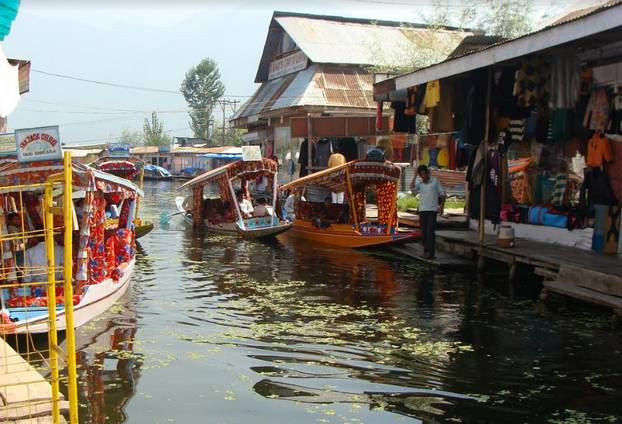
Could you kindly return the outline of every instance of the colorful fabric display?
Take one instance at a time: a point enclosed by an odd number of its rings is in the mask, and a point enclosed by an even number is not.
[[[440,101],[440,83],[438,80],[434,80],[427,83],[426,88],[424,99],[424,104],[426,108],[431,108],[437,106]]]

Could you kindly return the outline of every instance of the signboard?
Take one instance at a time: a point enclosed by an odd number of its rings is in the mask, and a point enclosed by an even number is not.
[[[123,143],[110,143],[108,146],[108,156],[110,157],[125,158],[130,157],[130,148],[129,144]]]
[[[241,147],[242,151],[242,160],[245,161],[261,161],[262,158],[260,146],[254,145],[250,145],[252,146],[243,146]]]
[[[301,51],[276,60],[270,63],[268,79],[270,80],[302,70],[306,69],[308,62],[307,56]]]
[[[62,159],[62,150],[59,138],[59,126],[50,126],[48,127],[42,127],[26,129],[19,129],[15,131],[15,137],[17,149],[17,157],[19,162],[28,162],[40,160],[58,160]]]
[[[2,133],[0,136],[0,155],[15,154],[16,152],[16,148],[15,133]]]
[[[165,153],[171,152],[171,145],[169,144],[158,145],[158,152]]]

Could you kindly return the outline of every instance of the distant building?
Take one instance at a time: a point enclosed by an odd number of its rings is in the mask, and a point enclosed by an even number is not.
[[[367,143],[375,144],[377,113],[384,122],[382,134],[387,134],[390,114],[389,110],[377,111],[372,96],[373,76],[372,67],[403,65],[404,57],[417,52],[416,46],[432,32],[427,26],[394,22],[281,12],[275,12],[270,23],[267,37],[255,80],[260,85],[256,92],[231,119],[235,127],[248,129],[248,133],[242,137],[245,142],[262,145],[264,156],[276,155],[291,176],[298,172],[295,167],[303,138],[319,139],[324,137],[349,138],[357,144],[352,151],[364,156]],[[453,48],[472,33],[450,28],[435,31],[435,36],[442,38],[444,44]]]

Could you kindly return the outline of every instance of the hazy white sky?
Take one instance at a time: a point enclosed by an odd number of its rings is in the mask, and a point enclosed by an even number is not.
[[[177,91],[186,71],[205,57],[210,57],[218,62],[227,94],[242,100],[253,94],[256,87],[253,82],[272,14],[274,10],[415,22],[421,22],[424,15],[431,13],[430,0],[329,0],[300,1],[236,0],[179,0],[175,1],[109,0],[23,0],[11,33],[3,42],[7,57],[29,59],[32,63],[30,92],[24,96],[16,111],[9,118],[10,129],[60,124],[61,140],[66,143],[104,142],[118,136],[123,129],[141,130],[144,118],[153,110],[159,111],[170,135],[190,136],[185,102],[181,94],[132,90],[58,78],[36,72],[41,71],[121,84]],[[551,8],[551,0],[540,0],[537,4],[538,15]],[[562,7],[583,3],[587,0],[564,1]]]

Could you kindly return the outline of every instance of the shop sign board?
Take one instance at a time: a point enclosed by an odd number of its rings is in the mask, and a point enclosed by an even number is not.
[[[292,73],[306,69],[308,62],[307,56],[301,51],[298,52],[279,59],[275,60],[270,63],[268,79],[272,80]]]
[[[122,158],[126,158],[130,157],[130,148],[129,144],[125,143],[110,143],[108,146],[108,156],[111,157]]]
[[[0,155],[15,154],[16,152],[16,148],[15,133],[2,133],[0,136]]]
[[[58,160],[62,159],[62,149],[60,141],[58,126],[49,126],[45,127],[41,127],[25,129],[17,129],[15,132],[15,140],[17,151],[17,157],[19,162],[28,162],[42,160]]]
[[[243,146],[241,147],[242,151],[242,160],[245,161],[261,161],[262,158],[260,146],[254,145],[251,145],[247,146]]]

